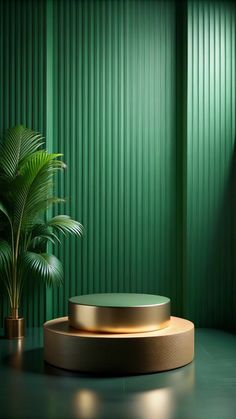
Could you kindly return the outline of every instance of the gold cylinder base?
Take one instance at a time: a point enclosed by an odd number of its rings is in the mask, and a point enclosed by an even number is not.
[[[175,317],[171,317],[169,326],[161,330],[143,333],[121,334],[110,334],[92,333],[70,328],[67,316],[49,321],[44,324],[44,358],[46,362],[60,368],[89,373],[126,375],[124,374],[138,374],[156,372],[168,370],[183,366],[191,362],[194,356],[194,325],[190,321]]]
[[[106,293],[104,294],[90,294],[70,298],[68,303],[69,319],[70,326],[76,329],[102,333],[133,333],[146,332],[161,329],[167,326],[170,319],[170,299],[162,296],[147,294],[125,293]]]
[[[10,317],[6,317],[8,318],[5,318],[5,337],[8,339],[17,339],[24,338],[25,334],[25,325],[24,318],[20,318],[14,319]]]

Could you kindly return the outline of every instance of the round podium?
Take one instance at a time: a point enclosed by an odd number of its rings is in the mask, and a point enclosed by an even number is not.
[[[194,325],[190,321],[175,317],[170,317],[170,299],[165,297],[147,294],[116,293],[108,294],[93,294],[69,298],[69,317],[64,317],[48,321],[44,325],[44,357],[45,361],[57,367],[74,371],[103,374],[116,374],[120,375],[148,373],[169,370],[183,366],[191,362],[194,356]]]
[[[194,327],[192,323],[181,318],[171,317],[168,327],[156,331],[141,333],[128,333],[122,334],[94,333],[70,328],[67,317],[64,317],[49,321],[44,326],[44,356],[46,361],[54,366],[70,370],[92,373],[119,374],[135,374],[155,372],[178,368],[191,362],[194,354]]]
[[[103,294],[90,294],[69,298],[69,325],[74,328],[93,332],[116,333],[126,333],[147,332],[161,329],[168,326],[170,318],[170,299],[162,296],[147,294],[123,293],[107,293]]]

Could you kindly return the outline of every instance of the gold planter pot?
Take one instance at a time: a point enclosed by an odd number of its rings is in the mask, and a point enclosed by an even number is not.
[[[24,338],[25,334],[25,325],[24,318],[19,318],[15,319],[11,317],[7,317],[6,319],[5,317],[5,337],[8,339],[17,339]]]

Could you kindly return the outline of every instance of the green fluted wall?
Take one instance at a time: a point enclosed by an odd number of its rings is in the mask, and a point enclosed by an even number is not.
[[[41,132],[45,135],[46,131],[46,104],[45,100],[46,82],[46,36],[45,29],[46,3],[43,1],[23,0],[19,1],[15,0],[6,1],[2,0],[0,2],[0,130],[1,134],[5,129],[17,124],[23,124]],[[27,318],[29,325],[36,325],[43,322],[45,315],[45,288],[38,283],[34,283],[27,287],[22,304],[23,309],[22,314]],[[6,302],[6,298],[0,298],[0,320],[8,313],[8,308]]]
[[[236,74],[235,69],[235,38],[236,16],[234,3],[220,2],[190,2],[188,9],[188,66],[187,127],[187,274],[186,309],[188,317],[195,319],[198,325],[221,327],[236,327],[235,249],[235,192],[236,188],[235,133]]]
[[[30,325],[42,324],[43,319],[67,314],[67,298],[72,295],[90,292],[121,291],[158,293],[171,296],[173,314],[188,316],[198,325],[233,328],[235,324],[235,225],[234,221],[236,173],[234,167],[235,105],[235,10],[232,3],[220,2],[189,2],[185,10],[186,2],[134,1],[56,1],[1,1],[0,51],[1,57],[0,69],[1,97],[0,106],[1,130],[16,123],[23,123],[43,132],[47,139],[47,147],[51,150],[63,152],[68,167],[64,175],[58,177],[58,192],[67,198],[67,204],[61,210],[82,222],[86,228],[83,239],[62,239],[62,245],[55,250],[65,265],[65,281],[62,289],[46,292],[35,284],[33,290],[28,288],[24,301],[24,314]],[[6,306],[1,304],[0,317],[6,313]]]
[[[52,294],[52,316],[67,312],[67,297],[82,293],[118,291],[159,293],[172,296],[174,310],[181,309],[181,295],[178,291],[178,274],[176,268],[176,197],[175,178],[176,166],[175,103],[173,99],[175,92],[175,30],[174,7],[171,3],[147,1],[130,2],[124,1],[77,1],[63,2],[54,2],[53,15],[53,42],[54,46],[53,63],[53,128],[54,148],[63,152],[68,169],[64,178],[59,180],[59,192],[67,197],[66,212],[83,222],[86,231],[82,240],[65,240],[58,250],[60,257],[64,260],[66,281],[63,288]]]

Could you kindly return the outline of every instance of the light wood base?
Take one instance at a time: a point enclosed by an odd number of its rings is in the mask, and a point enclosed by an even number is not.
[[[90,373],[107,374],[134,374],[155,372],[168,370],[180,367],[189,363],[193,360],[194,354],[194,325],[189,321],[181,318],[171,317],[169,326],[161,330],[143,333],[117,334],[93,333],[74,329],[69,327],[68,318],[64,317],[49,321],[44,324],[44,360],[57,367],[70,370]]]

